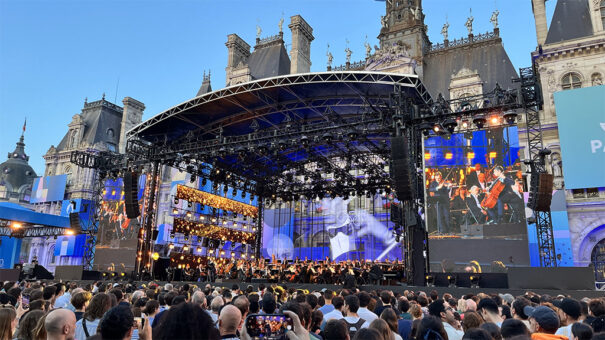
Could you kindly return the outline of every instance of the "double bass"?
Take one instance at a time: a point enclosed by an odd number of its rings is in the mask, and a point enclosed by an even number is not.
[[[495,182],[491,186],[489,189],[489,194],[483,199],[481,203],[481,207],[487,209],[491,209],[495,207],[498,201],[499,196],[506,186],[503,179],[497,178]]]

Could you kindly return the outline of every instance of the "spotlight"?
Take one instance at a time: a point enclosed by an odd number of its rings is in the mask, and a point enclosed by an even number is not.
[[[333,135],[328,132],[326,132],[322,137],[325,143],[329,144],[330,143],[333,141]]]
[[[458,124],[455,120],[450,118],[451,119],[446,119],[443,123],[443,125],[447,131],[451,134],[455,132],[454,131]]]
[[[439,134],[441,130],[441,126],[439,124],[435,124],[432,129],[433,129],[433,130],[435,134]]]
[[[301,145],[305,148],[307,148],[309,145],[309,141],[308,137],[303,135],[302,137],[301,135],[301,141],[300,139]]]
[[[197,252],[200,253],[202,252],[202,248],[198,246],[196,249]]]
[[[66,235],[71,236],[75,234],[75,232],[71,229],[66,229],[65,232]]]
[[[187,206],[189,207],[187,208],[192,208],[192,202],[188,202]]]
[[[184,245],[183,247],[183,251],[185,251],[185,252],[189,250],[189,249],[188,245]]]
[[[500,120],[498,116],[494,116],[490,118],[490,123],[493,125],[499,124],[500,122]]]
[[[13,229],[19,229],[23,226],[22,225],[21,223],[13,222],[11,225]]]
[[[152,259],[155,261],[157,261],[159,258],[160,257],[158,252],[154,252],[152,255]]]
[[[430,152],[425,152],[424,157],[425,160],[429,160],[431,159],[431,155]]]
[[[174,249],[174,244],[170,243],[172,244],[169,244],[169,248],[170,250]]]
[[[175,195],[174,199],[174,203],[175,205],[179,204],[179,197],[178,199]]]
[[[467,158],[470,159],[474,159],[475,157],[475,153],[471,151],[467,153]]]
[[[179,213],[177,208],[174,208],[172,212],[174,214],[172,215],[177,215]]]
[[[469,127],[469,124],[467,120],[463,120],[462,123],[462,128],[465,129]]]
[[[470,275],[471,288],[479,288],[479,282],[480,276],[478,275],[472,275],[471,277]]]
[[[350,140],[352,141],[357,139],[358,135],[358,132],[354,130],[351,130],[347,135],[349,139]]]
[[[503,116],[505,120],[508,124],[514,124],[518,115],[516,112],[511,110],[512,111],[509,111],[505,112]]]
[[[422,135],[428,136],[430,132],[430,130],[434,127],[430,124],[425,122],[426,123],[421,123],[419,126],[419,130],[424,134]]]
[[[456,287],[457,278],[455,274],[449,274],[448,276],[447,274],[448,284],[449,282],[449,287],[452,288]]]
[[[484,115],[480,114],[473,118],[473,124],[477,126],[477,128],[482,129],[485,125],[487,121]]]
[[[189,219],[190,217],[191,219],[192,215],[191,211],[187,211],[186,215]]]
[[[453,154],[451,150],[446,150],[444,158],[447,160],[449,160],[453,159]]]
[[[433,275],[426,275],[425,278],[427,286],[428,287],[435,287],[434,280],[435,282],[435,279]]]

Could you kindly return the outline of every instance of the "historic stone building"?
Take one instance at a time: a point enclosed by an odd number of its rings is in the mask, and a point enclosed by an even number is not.
[[[564,164],[562,164],[556,112],[553,93],[578,88],[602,85],[605,74],[605,0],[558,0],[550,27],[547,26],[544,0],[532,0],[537,34],[537,49],[531,54],[541,79],[544,102],[544,108],[541,114],[545,146],[553,151],[551,158],[552,172],[555,176],[555,186],[559,189],[564,188],[563,176]],[[584,188],[566,191],[569,225],[575,264],[581,266],[589,265],[598,253],[605,255],[605,188]],[[605,171],[605,169],[595,169],[595,171]],[[600,270],[603,271],[604,263]]]
[[[17,144],[14,151],[8,153],[8,159],[0,165],[0,202],[5,201],[17,203],[23,205],[28,206],[34,180],[37,175],[32,167],[28,164],[29,157],[25,152],[24,134],[25,130],[25,125],[24,130]]]
[[[143,112],[145,108],[144,104],[130,97],[125,97],[122,102],[123,107],[107,101],[104,94],[100,100],[89,102],[85,100],[84,105],[80,113],[74,115],[63,138],[56,146],[52,145],[44,156],[45,162],[45,169],[44,176],[67,175],[67,182],[64,200],[92,199],[94,174],[92,169],[79,168],[70,162],[71,152],[77,150],[124,152],[126,144],[126,131],[142,121]],[[40,263],[53,272],[55,265],[69,265],[80,264],[82,258],[63,256],[55,256],[55,248],[57,241],[52,238],[34,238],[23,242],[21,253],[29,255],[26,261],[31,261],[32,257],[37,257]],[[40,203],[33,205],[36,211],[57,215],[61,213],[62,201]]]

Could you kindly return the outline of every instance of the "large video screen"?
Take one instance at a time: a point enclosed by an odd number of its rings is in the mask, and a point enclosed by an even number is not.
[[[605,187],[605,136],[605,85],[556,92],[554,96],[558,125],[558,132],[560,137],[565,185],[566,189],[577,189],[601,187]],[[557,174],[555,170],[560,170],[553,168],[553,173]]]
[[[123,184],[123,180],[119,178],[114,180],[110,179],[106,181],[103,193],[103,200],[101,204],[101,213],[99,217],[99,229],[100,233],[98,241],[98,246],[107,246],[117,248],[122,246],[124,241],[131,241],[137,239],[139,228],[139,224],[137,219],[130,219],[126,216]],[[146,176],[141,174],[138,183],[138,199],[140,211],[143,211],[142,207]]]
[[[302,201],[282,204],[281,208],[269,209],[264,210],[264,224],[262,244],[263,256],[286,260],[300,259],[319,260],[331,259],[336,261],[357,260],[401,260],[403,256],[403,249],[393,234],[393,224],[390,220],[390,210],[391,198],[378,194],[373,197],[356,197],[345,200],[339,197],[331,199],[327,198],[320,200]]]
[[[54,201],[62,201],[64,197],[67,179],[67,175],[59,175],[57,176],[48,176],[35,178],[30,199],[30,203],[40,203]]]
[[[429,245],[431,266],[433,270],[444,271],[462,270],[473,260],[485,265],[490,266],[499,261],[505,266],[524,264],[529,263],[525,206],[523,196],[523,180],[520,161],[520,152],[517,127],[493,127],[487,130],[428,137],[424,145],[426,201],[426,224],[429,235]]]

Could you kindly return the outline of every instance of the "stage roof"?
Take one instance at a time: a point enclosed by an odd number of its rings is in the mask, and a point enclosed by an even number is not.
[[[0,202],[0,220],[14,221],[22,223],[42,226],[61,227],[68,228],[70,227],[69,218],[61,216],[46,214],[33,211],[14,203],[6,202]]]
[[[398,87],[417,104],[424,104],[432,101],[429,93],[416,75],[410,75],[357,71],[340,71],[299,74],[274,77],[231,86],[196,97],[160,113],[135,127],[128,132],[129,137],[136,137],[154,143],[173,143],[188,137],[194,137],[198,140],[212,140],[221,133],[225,137],[242,135],[287,123],[292,120],[308,122],[322,120],[328,121],[326,114],[335,114],[341,116],[360,114],[365,107],[386,105],[390,95]]]

